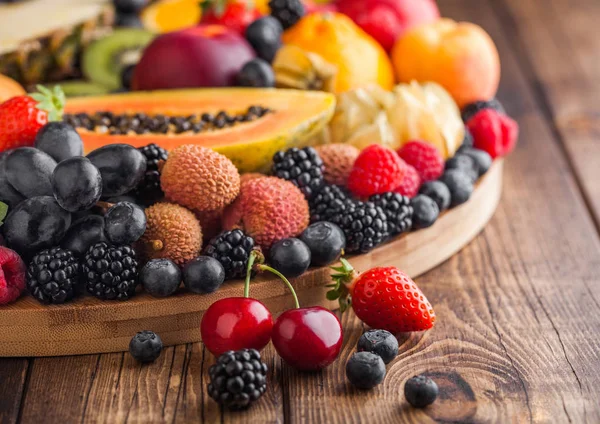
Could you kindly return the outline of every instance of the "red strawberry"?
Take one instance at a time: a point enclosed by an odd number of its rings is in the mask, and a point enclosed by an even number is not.
[[[201,21],[204,24],[216,24],[226,26],[244,37],[247,26],[261,16],[260,12],[251,5],[241,1],[227,1],[221,0],[213,1],[206,0],[201,3],[203,10]]]
[[[473,116],[467,123],[467,127],[474,139],[474,147],[487,152],[493,158],[504,156],[511,152],[514,148],[518,139],[519,129],[517,122],[505,115],[500,113],[493,109],[483,109]]]
[[[369,146],[362,151],[355,162],[348,178],[348,189],[355,195],[359,197],[368,197],[375,194],[379,194],[392,191],[401,184],[406,165],[392,149],[379,145],[375,144]]]
[[[414,197],[417,195],[421,185],[421,179],[416,169],[412,166],[408,164],[405,164],[405,169],[402,181],[401,183],[394,191],[410,198]]]
[[[5,247],[0,247],[0,306],[14,301],[19,298],[25,287],[26,271],[26,265],[17,253],[10,249]]]
[[[410,277],[395,267],[381,267],[373,268],[357,276],[353,268],[346,260],[342,259],[342,266],[331,268],[336,272],[332,276],[335,282],[327,295],[329,300],[339,299],[342,312],[350,304],[358,317],[366,324],[375,329],[383,329],[395,334],[402,332],[421,331],[431,329],[435,322],[436,316],[432,306]]]
[[[444,160],[438,149],[433,145],[424,141],[417,140],[406,143],[398,152],[399,156],[407,163],[415,168],[423,182],[437,180],[443,174],[444,168]]]
[[[43,86],[37,86],[41,93],[36,93],[30,96],[20,96],[11,98],[0,105],[0,152],[18,147],[29,146],[33,146],[38,130],[50,120],[57,120],[62,119],[62,110],[65,99],[62,90],[57,86],[53,92]]]

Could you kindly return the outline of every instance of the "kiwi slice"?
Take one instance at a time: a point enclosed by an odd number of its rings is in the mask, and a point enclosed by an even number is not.
[[[124,29],[116,29],[111,34],[92,43],[85,51],[83,55],[82,62],[83,73],[90,81],[104,86],[110,90],[115,90],[121,87],[121,72],[127,66],[137,64],[145,47],[153,40],[154,34],[143,29],[131,28]]]
[[[106,87],[96,83],[78,80],[70,80],[52,84],[51,88],[59,84],[67,97],[78,97],[83,96],[102,95],[110,93]]]

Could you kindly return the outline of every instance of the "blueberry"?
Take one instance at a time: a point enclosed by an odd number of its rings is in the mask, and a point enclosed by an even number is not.
[[[136,13],[129,13],[121,12],[116,14],[114,24],[116,27],[127,28],[143,28],[143,23],[140,18]]]
[[[106,198],[122,195],[129,192],[134,189],[137,185],[145,176],[147,165],[146,157],[134,147],[124,144],[113,144],[100,147],[87,155],[88,159],[98,168],[101,174],[103,183],[103,189],[102,196]]]
[[[225,279],[225,270],[219,261],[209,256],[199,256],[186,264],[183,271],[183,281],[186,288],[191,292],[201,294],[211,293],[217,290],[223,283]]]
[[[165,258],[151,260],[140,270],[140,282],[148,293],[155,297],[167,297],[176,292],[181,282],[182,276],[180,269],[173,261]]]
[[[468,201],[473,192],[474,188],[471,178],[459,169],[450,169],[445,172],[440,179],[448,188],[451,194],[451,206],[456,206],[464,203]]]
[[[27,198],[39,196],[52,196],[53,192],[51,179],[57,162],[51,157],[45,153],[35,148],[29,147],[22,147],[12,151],[6,159],[5,167],[7,180],[14,189]]]
[[[467,123],[470,119],[480,111],[486,109],[493,109],[502,114],[505,114],[505,110],[501,103],[497,99],[493,98],[493,99],[486,101],[477,101],[469,104],[465,106],[462,110],[462,116],[463,122]]]
[[[491,166],[493,161],[490,155],[486,152],[482,150],[473,148],[467,148],[463,149],[461,153],[472,158],[476,166],[477,171],[479,177],[483,175],[488,171]]]
[[[421,229],[429,227],[435,223],[439,215],[439,208],[436,202],[431,198],[423,194],[420,194],[411,199],[411,204],[414,210],[413,217],[413,230]]]
[[[458,152],[455,156],[447,160],[445,166],[446,170],[454,169],[458,169],[464,172],[471,180],[473,182],[477,181],[478,177],[478,169],[476,164],[474,160],[469,156]]]
[[[129,347],[129,351],[133,358],[143,363],[152,362],[160,356],[163,346],[161,338],[156,333],[146,330],[137,333],[131,340]]]
[[[62,122],[50,122],[41,128],[36,135],[35,143],[35,147],[49,155],[58,163],[69,158],[83,155],[83,142],[77,131],[69,124]]]
[[[62,247],[71,251],[78,257],[82,257],[90,246],[97,243],[107,241],[104,232],[104,218],[97,215],[89,215],[78,220],[70,227],[61,242],[61,247]]]
[[[119,202],[110,208],[104,216],[105,228],[106,237],[114,244],[119,245],[128,245],[137,241],[145,232],[147,222],[145,213],[143,209],[137,205],[127,202]]]
[[[148,0],[113,0],[114,7],[118,12],[127,13],[138,13],[141,9],[147,5]]]
[[[71,212],[77,212],[91,209],[101,197],[102,189],[102,179],[99,170],[85,157],[78,156],[66,159],[59,163],[54,170],[52,177],[52,184],[54,196],[61,207]]]
[[[385,364],[381,357],[371,352],[359,352],[352,355],[346,365],[346,373],[347,377],[354,386],[360,389],[371,389],[383,382],[386,372]]]
[[[127,65],[129,66],[125,66],[121,72],[121,82],[122,88],[126,89],[127,90],[131,90],[131,85],[135,69],[135,65]]]
[[[360,353],[364,351],[373,353],[381,357],[386,365],[390,362],[397,356],[399,347],[397,339],[389,332],[385,330],[369,330],[360,337],[357,347],[357,349]]]
[[[433,403],[436,399],[439,393],[439,390],[437,384],[429,378],[423,375],[419,375],[411,378],[405,383],[404,390],[405,397],[409,404],[416,408],[423,408]]]
[[[311,261],[311,252],[308,246],[302,241],[296,238],[288,238],[276,242],[271,248],[269,254],[269,261],[272,266],[288,278],[292,278],[300,276],[309,268]]]
[[[275,78],[273,70],[269,63],[264,60],[256,57],[244,65],[237,76],[237,82],[239,86],[246,87],[274,87],[275,83]]]
[[[252,46],[260,58],[270,63],[272,62],[278,50],[281,46],[281,37],[283,30],[281,23],[278,20],[271,16],[265,16],[256,20],[249,25],[246,30],[246,38]]]
[[[461,149],[468,148],[472,147],[474,143],[474,140],[472,135],[469,129],[465,127],[465,133],[462,144],[461,145],[459,149],[459,153]]]
[[[332,263],[338,259],[341,255],[346,243],[344,232],[336,225],[332,223],[324,221],[320,221],[310,225],[301,235],[300,238],[308,247],[311,253],[311,264],[318,266],[324,266]]]
[[[422,184],[419,191],[420,194],[423,194],[433,199],[437,204],[440,211],[446,210],[450,205],[451,200],[451,196],[450,192],[448,188],[443,182],[439,181],[429,181]]]

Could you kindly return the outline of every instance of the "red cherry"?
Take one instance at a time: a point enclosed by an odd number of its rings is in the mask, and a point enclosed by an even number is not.
[[[263,303],[255,299],[244,297],[236,297],[222,299],[212,304],[204,313],[201,323],[201,334],[203,343],[210,352],[216,356],[231,350],[236,351],[244,348],[263,349],[270,341],[273,325],[272,315]]]
[[[324,368],[331,364],[338,356],[342,347],[343,335],[341,323],[333,313],[323,307],[311,307],[294,309],[286,311],[277,319],[273,328],[272,341],[279,355],[290,365],[297,369],[305,371],[312,371]]]

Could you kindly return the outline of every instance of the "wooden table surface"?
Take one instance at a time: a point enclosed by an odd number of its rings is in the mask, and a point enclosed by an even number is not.
[[[600,423],[600,181],[600,4],[599,0],[439,0],[443,15],[479,23],[491,33],[501,51],[503,76],[499,97],[521,126],[520,145],[506,162],[504,196],[494,218],[480,236],[453,258],[416,281],[433,304],[439,318],[433,331],[400,339],[401,355],[389,366],[385,383],[370,392],[355,391],[345,379],[344,365],[364,328],[352,313],[344,316],[345,344],[339,360],[320,374],[301,374],[283,365],[270,345],[265,351],[266,361],[271,369],[268,392],[252,409],[238,414],[223,411],[206,395],[207,369],[214,360],[200,343],[167,348],[153,365],[141,366],[125,353],[56,358],[0,359],[0,422],[49,423],[95,422],[277,422],[296,423],[501,422]],[[442,394],[435,405],[423,411],[409,408],[402,395],[405,379],[421,372],[436,378]]]

